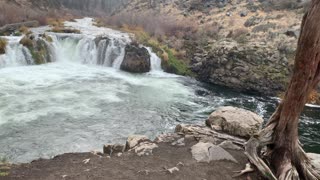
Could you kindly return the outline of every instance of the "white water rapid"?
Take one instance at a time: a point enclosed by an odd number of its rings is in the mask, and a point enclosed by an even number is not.
[[[101,150],[104,143],[123,143],[128,135],[135,134],[143,134],[152,138],[163,132],[172,132],[175,126],[180,123],[190,123],[203,124],[208,115],[219,106],[230,105],[250,109],[268,118],[275,107],[276,100],[246,95],[223,88],[200,83],[192,79],[165,73],[161,69],[161,60],[148,48],[151,58],[151,72],[143,74],[132,74],[120,71],[119,67],[123,58],[125,44],[130,42],[129,35],[118,31],[93,26],[92,19],[87,18],[72,22],[67,22],[66,25],[81,30],[82,34],[68,34],[46,33],[53,38],[53,43],[48,43],[53,63],[35,65],[28,50],[18,43],[21,37],[4,37],[9,40],[6,54],[0,56],[0,157],[5,157],[12,162],[27,162],[41,157],[48,158],[65,152],[87,152],[93,150]],[[307,131],[302,131],[303,142],[313,142],[310,148],[319,149],[320,136],[316,132],[320,125],[315,119],[319,117],[319,113],[312,110],[303,115],[302,124]],[[48,27],[32,29],[35,33],[42,34]]]

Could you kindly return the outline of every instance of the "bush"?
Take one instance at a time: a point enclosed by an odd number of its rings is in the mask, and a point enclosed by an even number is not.
[[[19,31],[24,34],[26,34],[30,31],[29,30],[27,27],[23,26],[19,28]]]
[[[0,54],[5,54],[6,53],[5,50],[6,52],[7,40],[6,39],[0,38]]]
[[[269,23],[265,24],[259,25],[253,28],[252,31],[253,32],[266,32],[270,30],[268,29],[274,29],[276,28],[276,24],[274,23]]]
[[[30,48],[33,47],[33,41],[29,38],[26,36],[25,36],[20,40],[20,44],[21,44],[26,47]]]
[[[123,28],[124,26],[133,27],[140,27],[151,36],[157,37],[166,36],[179,36],[183,32],[194,32],[198,29],[194,22],[196,22],[189,19],[184,19],[178,20],[174,17],[159,14],[147,13],[134,14],[130,13],[120,13],[122,14],[115,15],[107,18],[101,19],[104,24],[115,27],[119,28]]]

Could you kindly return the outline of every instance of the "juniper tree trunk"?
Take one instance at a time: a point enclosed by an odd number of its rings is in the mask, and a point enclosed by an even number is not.
[[[284,97],[282,101],[264,129],[260,132],[258,136],[251,138],[246,146],[247,154],[249,158],[258,168],[264,175],[270,179],[308,179],[320,179],[318,173],[314,171],[309,160],[300,146],[298,138],[298,128],[300,115],[303,110],[308,97],[308,96],[318,83],[320,79],[320,0],[313,0],[311,7],[304,17],[301,26],[301,32],[298,43],[293,74]],[[257,155],[256,151],[259,147],[267,145],[268,147],[267,161],[270,167]]]

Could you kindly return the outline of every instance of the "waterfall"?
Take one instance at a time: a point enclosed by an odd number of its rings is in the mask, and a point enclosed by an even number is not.
[[[148,51],[150,55],[150,61],[151,67],[151,71],[162,71],[161,64],[161,59],[154,53],[150,47],[146,47],[146,48]]]
[[[0,55],[0,68],[16,66],[22,66],[27,65],[34,64],[34,61],[30,52],[28,49],[19,43],[21,37],[6,37],[7,41],[8,39],[8,44],[6,47],[6,53],[2,55]]]
[[[100,37],[80,36],[82,37],[71,35],[65,38],[65,35],[54,34],[50,34],[52,37],[53,41],[51,50],[57,62],[65,62],[67,61],[72,62],[76,62],[84,64],[101,65],[101,66],[112,67],[116,69],[120,69],[120,66],[123,60],[125,53],[125,46],[126,44],[116,39],[111,39],[104,37]]]
[[[44,42],[46,47],[45,54],[40,54],[47,56],[50,61],[48,62],[69,62],[93,65],[97,65],[119,69],[125,56],[125,47],[132,42],[131,41],[129,34],[106,28],[102,28],[94,26],[92,18],[85,18],[77,20],[74,22],[66,22],[65,25],[72,28],[79,29],[82,34],[75,34],[57,33],[47,32],[48,28],[39,27],[32,30],[35,36],[35,44],[38,44],[37,38],[40,38],[42,43]],[[0,67],[15,66],[31,65],[35,64],[30,51],[19,43],[22,37],[6,37],[9,42],[6,49],[6,54],[0,56]],[[161,72],[161,59],[154,53],[150,47],[146,47],[150,55],[150,66],[151,71]],[[42,34],[45,34],[51,37],[52,41],[46,41],[46,38],[43,38]],[[43,62],[47,63],[47,58]],[[43,52],[43,49],[38,50]]]

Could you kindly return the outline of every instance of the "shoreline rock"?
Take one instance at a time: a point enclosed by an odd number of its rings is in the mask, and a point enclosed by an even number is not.
[[[225,106],[227,107],[222,107],[213,112],[206,121],[207,126],[211,127],[211,128],[216,130],[225,132],[230,134],[231,135],[239,136],[241,137],[248,138],[258,132],[262,126],[262,124],[264,120],[258,115],[250,111],[244,109],[232,107],[230,106]]]

